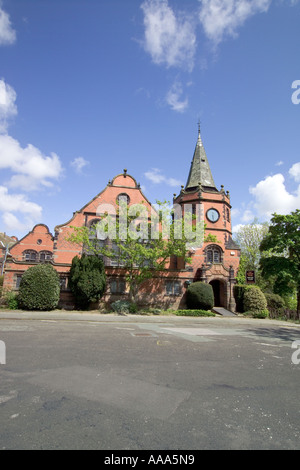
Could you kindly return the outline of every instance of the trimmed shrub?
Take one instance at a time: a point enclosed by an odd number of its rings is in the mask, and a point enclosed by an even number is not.
[[[260,311],[257,311],[253,312],[253,318],[258,318],[262,319],[267,318],[269,317],[269,313],[268,309],[264,309]]]
[[[284,315],[285,309],[285,302],[283,298],[280,295],[272,293],[266,293],[263,295],[265,295],[267,302],[267,307],[270,313],[271,318],[275,318]]]
[[[188,288],[186,292],[186,303],[188,309],[197,310],[211,310],[214,305],[214,297],[212,285],[201,282],[193,282]]]
[[[250,317],[261,319],[263,319],[268,318],[269,314],[269,313],[268,309],[262,309],[264,310],[252,311],[245,311],[244,314],[245,316]]]
[[[244,307],[244,311],[258,312],[263,310],[267,308],[267,301],[265,296],[259,287],[255,286],[252,286],[252,287],[245,290],[244,295],[243,303]]]
[[[105,291],[106,283],[106,277],[104,264],[102,259],[97,256],[90,256],[83,254],[81,258],[77,256],[73,258],[70,271],[69,286],[76,300],[77,307],[84,310],[88,309],[90,304],[99,301]]]
[[[175,313],[175,315],[180,316],[191,316],[195,317],[210,316],[216,316],[213,312],[205,310],[177,310]]]
[[[59,276],[51,264],[41,264],[29,268],[23,275],[21,280],[18,297],[19,306],[24,309],[31,310],[39,310],[41,311],[52,310],[56,308],[58,304],[60,295],[60,287]]]

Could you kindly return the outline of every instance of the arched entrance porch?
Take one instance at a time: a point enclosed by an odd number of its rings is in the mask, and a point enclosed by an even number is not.
[[[226,284],[227,283],[222,280],[218,279],[213,280],[208,283],[212,286],[214,295],[214,306],[217,307],[222,307],[227,308],[227,293]]]

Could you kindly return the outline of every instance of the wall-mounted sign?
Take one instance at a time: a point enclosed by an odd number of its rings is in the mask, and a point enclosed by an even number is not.
[[[255,283],[255,271],[253,270],[250,270],[246,271],[246,282],[247,284],[251,284]]]

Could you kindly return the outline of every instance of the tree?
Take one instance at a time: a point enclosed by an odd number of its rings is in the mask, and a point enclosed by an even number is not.
[[[260,247],[261,252],[269,251],[268,256],[261,257],[260,265],[262,269],[262,275],[267,278],[274,276],[275,280],[274,287],[274,292],[280,294],[292,293],[296,288],[297,296],[297,313],[300,318],[300,210],[296,208],[296,211],[292,212],[288,215],[273,214],[269,231],[262,241]]]
[[[128,207],[126,203],[120,201],[116,214],[105,213],[98,223],[89,227],[72,227],[73,233],[68,237],[68,241],[84,246],[86,253],[105,257],[113,261],[114,265],[121,269],[129,285],[129,296],[131,301],[135,302],[140,285],[147,280],[153,278],[155,274],[166,270],[167,264],[172,255],[182,259],[184,263],[190,262],[189,252],[192,244],[203,242],[205,228],[203,223],[197,223],[192,215],[186,214],[184,220],[169,209],[167,202],[158,202],[156,211],[152,210],[150,216],[145,204],[137,204]],[[190,232],[187,226],[191,227]]]
[[[87,309],[90,303],[98,301],[102,296],[104,292],[106,284],[106,277],[104,263],[98,256],[88,256],[84,253],[81,258],[77,256],[73,258],[70,273],[69,286],[76,300],[78,307],[82,309]]]
[[[20,307],[28,310],[42,310],[40,311],[52,310],[56,308],[58,304],[60,295],[60,287],[59,276],[51,264],[40,264],[31,267],[23,274],[20,285],[18,297],[18,300]]]
[[[262,281],[259,262],[262,255],[260,251],[260,245],[263,239],[266,235],[268,231],[268,223],[259,223],[257,219],[256,219],[250,224],[244,225],[239,228],[234,237],[241,249],[241,254],[239,270],[237,278],[239,284],[245,284],[246,270],[254,270],[256,274],[256,282],[261,288],[263,283]]]

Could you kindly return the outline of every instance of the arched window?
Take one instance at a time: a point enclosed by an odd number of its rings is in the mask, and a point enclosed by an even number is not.
[[[25,250],[23,253],[23,260],[29,262],[37,262],[38,260],[38,253],[34,250]]]
[[[206,248],[205,253],[206,251],[206,262],[209,263],[213,264],[217,264],[222,262],[222,252],[220,248],[216,245],[210,245]]]
[[[53,256],[52,252],[48,251],[41,251],[39,254],[39,260],[40,262],[44,262],[51,261],[52,260],[52,256]]]
[[[94,219],[88,222],[89,234],[89,239],[95,239],[97,236],[97,225],[100,221],[100,219]]]
[[[128,206],[130,202],[130,197],[125,193],[121,193],[117,196],[117,200],[116,201],[119,206],[120,202],[124,203],[125,202]]]

